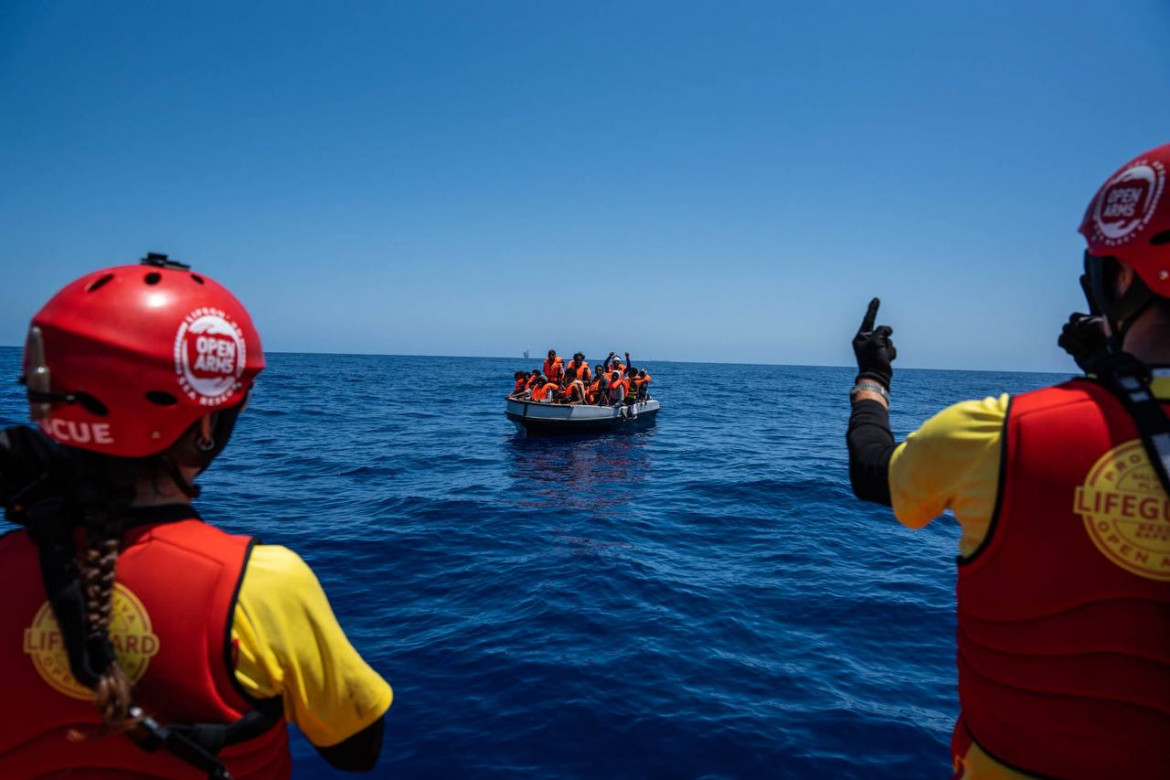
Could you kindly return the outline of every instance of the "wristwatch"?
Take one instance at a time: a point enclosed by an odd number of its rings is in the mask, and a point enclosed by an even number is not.
[[[869,391],[877,393],[889,403],[889,394],[887,389],[877,382],[867,381],[857,383],[851,390],[849,394],[851,399],[855,398],[857,394],[863,391]]]

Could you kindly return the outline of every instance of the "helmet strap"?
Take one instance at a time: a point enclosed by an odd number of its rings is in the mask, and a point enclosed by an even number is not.
[[[167,455],[163,455],[159,457],[161,462],[166,468],[168,473],[176,487],[185,495],[191,499],[198,498],[201,493],[201,487],[194,484],[186,478],[179,463],[173,458]]]
[[[1085,275],[1081,277],[1081,284],[1092,314],[1102,314],[1109,323],[1111,334],[1108,343],[1111,352],[1122,353],[1125,336],[1138,318],[1154,305],[1158,298],[1137,274],[1133,275],[1132,282],[1123,294],[1117,295],[1116,286],[1121,267],[1120,261],[1113,257],[1097,257],[1086,252],[1084,257],[1085,265]]]

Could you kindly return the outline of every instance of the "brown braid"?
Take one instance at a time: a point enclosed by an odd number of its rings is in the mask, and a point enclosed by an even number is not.
[[[90,639],[108,636],[112,606],[112,593],[115,580],[115,567],[121,544],[121,522],[106,523],[102,531],[90,529],[80,568],[85,597],[87,633]],[[136,724],[128,714],[132,702],[130,681],[116,659],[101,675],[96,690],[97,705],[107,729],[112,732],[124,731]]]

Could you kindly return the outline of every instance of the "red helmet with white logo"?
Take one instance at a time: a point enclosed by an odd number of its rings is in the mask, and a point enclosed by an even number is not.
[[[1170,298],[1170,193],[1167,186],[1167,174],[1170,167],[1170,144],[1165,144],[1140,155],[1125,165],[1106,181],[1090,202],[1079,230],[1087,239],[1089,256],[1096,258],[1114,258],[1131,266],[1150,291],[1159,297]]]
[[[158,454],[174,444],[190,426],[208,413],[239,408],[265,363],[258,334],[245,308],[228,290],[211,279],[161,255],[150,254],[141,265],[122,266],[93,272],[62,288],[32,319],[23,360],[32,416],[48,436],[60,443],[113,456],[138,458]]]

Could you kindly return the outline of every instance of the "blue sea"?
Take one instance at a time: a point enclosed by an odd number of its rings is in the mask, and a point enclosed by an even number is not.
[[[858,502],[849,489],[845,443],[852,369],[634,361],[653,375],[653,393],[663,404],[655,427],[636,434],[567,439],[521,439],[502,413],[513,370],[536,366],[522,359],[273,354],[228,450],[204,477],[203,517],[229,531],[250,533],[298,551],[314,567],[351,642],[396,690],[377,777],[728,777],[943,777],[949,772],[948,736],[957,708],[954,638],[955,523],[945,518],[918,532],[901,528],[887,509]],[[1035,389],[1065,377],[1045,374],[898,370],[894,379],[892,424],[899,439],[952,401]],[[336,776],[302,737],[294,745],[298,777]],[[0,423],[26,419],[21,388],[5,379],[0,394]],[[0,348],[0,378],[16,379],[20,350]]]

